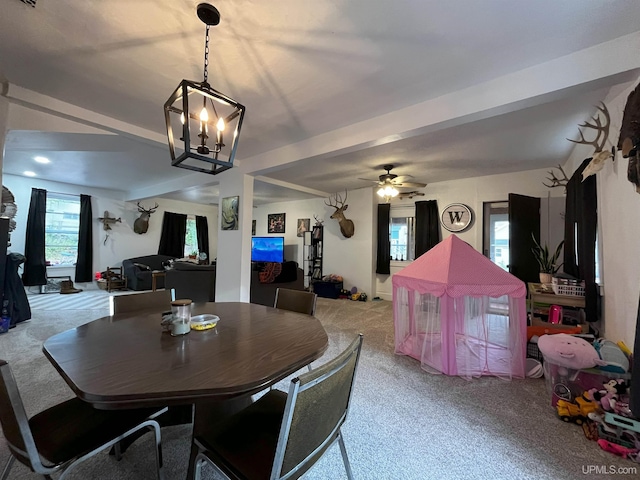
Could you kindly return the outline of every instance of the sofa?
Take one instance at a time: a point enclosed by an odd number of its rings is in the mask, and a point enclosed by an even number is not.
[[[165,284],[165,288],[175,290],[176,298],[188,298],[195,302],[215,302],[216,264],[200,265],[189,262],[180,262],[178,261],[173,263],[173,267],[166,271]]]
[[[164,265],[174,258],[170,256],[156,254],[131,258],[122,261],[123,273],[127,280],[127,287],[132,290],[139,291],[152,289],[152,271],[164,271]],[[156,279],[156,289],[164,288],[165,279],[161,276]]]
[[[285,288],[297,290],[305,290],[304,283],[304,275],[303,271],[296,262],[284,262],[282,265],[282,271],[279,276],[275,277],[272,282],[264,283],[260,281],[260,274],[265,268],[256,265],[252,270],[250,290],[250,302],[267,306],[273,306],[275,301],[275,293],[278,288]]]

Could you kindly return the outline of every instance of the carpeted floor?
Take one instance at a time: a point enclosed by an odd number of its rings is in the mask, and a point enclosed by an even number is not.
[[[329,334],[330,346],[324,358],[330,358],[346,347],[358,332],[364,333],[365,339],[351,411],[343,430],[355,478],[376,480],[467,479],[578,479],[603,478],[602,472],[608,472],[607,478],[636,478],[639,465],[604,452],[584,437],[580,427],[562,422],[555,417],[542,379],[515,380],[510,382],[488,377],[471,381],[423,372],[417,360],[392,354],[394,335],[391,303],[319,299],[317,314]],[[43,298],[57,295],[41,295],[32,303],[33,318],[0,336],[0,357],[11,363],[29,415],[72,396],[72,392],[42,354],[42,342],[52,335],[108,314],[107,293],[98,291],[72,295],[54,310],[48,309]],[[69,479],[153,479],[153,455],[148,434],[131,446],[120,463],[103,453],[76,469]],[[184,479],[188,459],[190,430],[188,426],[163,428],[163,451],[168,479]],[[338,448],[334,447],[304,478],[311,480],[334,480],[346,477]],[[20,464],[11,471],[10,480],[40,478]],[[9,453],[0,435],[0,467],[6,461]],[[66,309],[83,303],[93,296],[88,309]],[[206,469],[206,479],[214,479],[212,472]],[[286,389],[286,381],[278,385]]]

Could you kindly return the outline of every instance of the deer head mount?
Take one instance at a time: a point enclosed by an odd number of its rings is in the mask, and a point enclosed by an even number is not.
[[[601,102],[601,106],[597,106],[598,110],[603,113],[604,122],[601,121],[599,113],[592,118],[593,123],[587,121],[579,125],[580,140],[576,140],[566,139],[574,143],[590,145],[594,146],[594,151],[591,162],[587,166],[582,173],[583,181],[589,176],[594,174],[603,169],[606,159],[615,158],[615,147],[612,147],[611,151],[605,151],[604,148],[608,139],[610,124],[610,115],[605,104]],[[597,133],[595,139],[591,141],[586,140],[582,128],[596,129]]]
[[[341,232],[345,238],[349,238],[353,236],[355,228],[352,220],[345,218],[345,217],[343,212],[348,208],[348,204],[345,203],[347,199],[347,194],[346,190],[344,199],[337,193],[329,197],[329,204],[325,200],[325,205],[335,208],[335,212],[329,217],[338,220]]]
[[[145,234],[148,230],[150,215],[156,211],[159,206],[156,202],[154,207],[149,209],[145,209],[139,202],[137,203],[138,211],[142,213],[139,218],[134,221],[134,232],[138,234]]]

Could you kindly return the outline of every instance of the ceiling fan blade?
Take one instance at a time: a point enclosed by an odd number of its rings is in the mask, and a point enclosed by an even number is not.
[[[401,183],[395,183],[396,186],[412,188],[423,188],[427,186],[428,185],[424,183],[410,182],[403,182]]]
[[[398,175],[395,179],[394,177],[394,181],[402,183],[404,183],[405,180],[408,180],[414,178],[412,175]]]
[[[376,184],[380,183],[379,180],[376,180],[361,178],[360,177],[357,179],[369,182],[376,183]]]

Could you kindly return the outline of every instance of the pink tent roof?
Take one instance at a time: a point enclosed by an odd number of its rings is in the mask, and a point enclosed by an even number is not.
[[[450,297],[473,296],[485,296],[498,297],[504,295],[508,295],[512,297],[526,297],[526,287],[524,282],[502,269],[467,243],[461,240],[455,235],[451,235],[407,266],[392,277],[393,287],[404,287],[424,293],[430,293],[441,298],[445,293]]]

